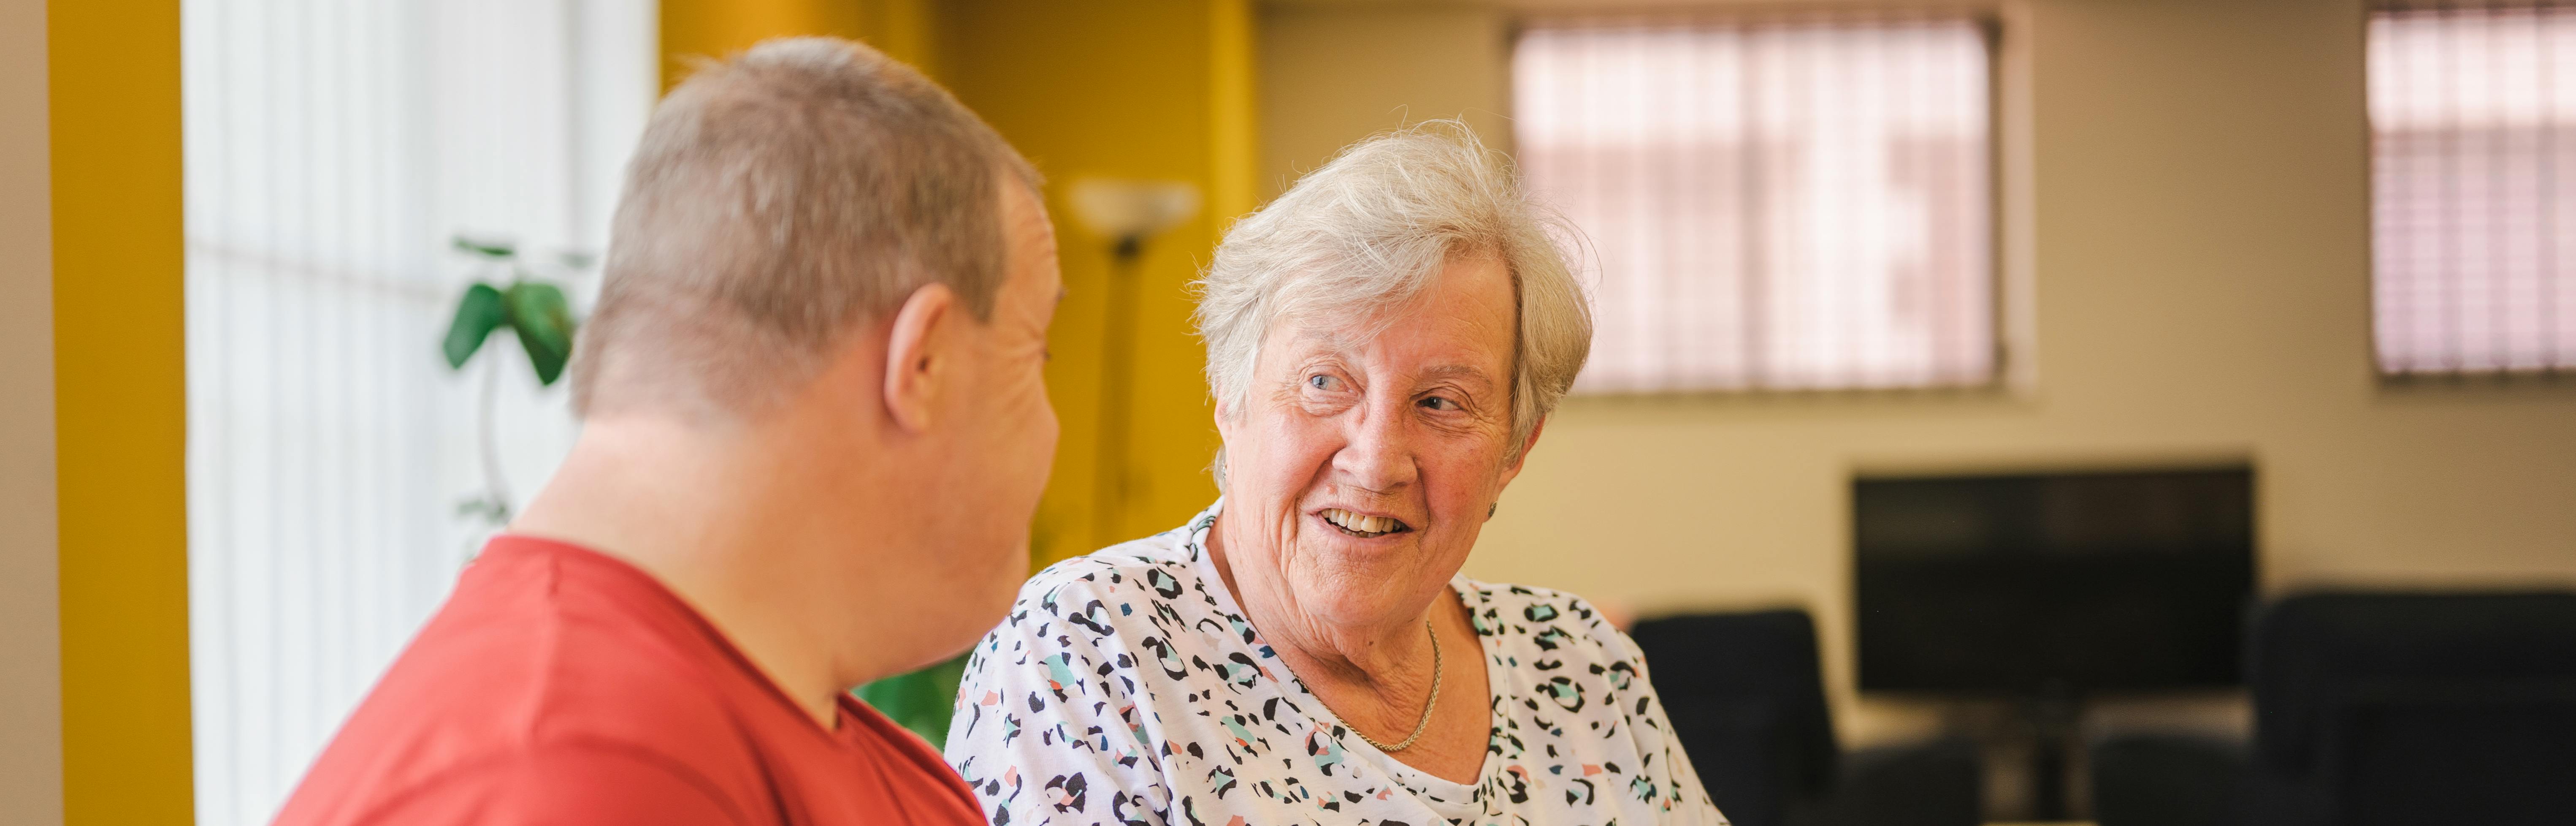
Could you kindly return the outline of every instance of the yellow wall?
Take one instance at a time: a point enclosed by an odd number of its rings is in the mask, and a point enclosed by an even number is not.
[[[1150,246],[1142,270],[1131,460],[1135,478],[1131,503],[1106,526],[1091,521],[1107,240],[1087,233],[1073,221],[1061,198],[1067,183],[1089,176],[1182,180],[1199,186],[1213,208],[1230,215],[1248,207],[1252,197],[1250,8],[1238,0],[1153,0],[1097,5],[1012,0],[951,5],[941,9],[939,47],[952,89],[1048,174],[1068,293],[1051,335],[1050,387],[1065,433],[1039,522],[1040,561],[1086,552],[1106,541],[1136,537],[1177,526],[1216,494],[1205,471],[1216,443],[1184,287],[1207,257],[1223,224],[1203,214]]]
[[[58,492],[64,809],[68,824],[185,823],[192,819],[191,793],[184,458],[184,389],[179,12],[177,3],[93,0],[51,5],[48,31]]]
[[[1854,469],[2048,467],[2237,456],[2257,464],[2262,580],[2271,591],[2328,583],[2411,586],[2576,583],[2576,384],[2384,387],[2370,366],[2368,175],[2361,2],[2350,0],[2266,3],[2034,0],[2005,6],[2006,191],[2011,257],[2030,307],[2028,387],[2002,394],[1575,399],[1561,409],[1468,566],[1474,576],[1548,585],[1651,609],[1800,603],[1818,611],[1845,733],[1865,741],[1921,722],[1890,704],[1856,702],[1849,649],[1847,483]],[[1508,107],[1506,63],[1475,58],[1480,40],[1510,30],[1501,11],[1304,6],[1271,13],[1264,39],[1265,170],[1310,168],[1341,143],[1394,124],[1397,106],[1421,118]],[[1409,43],[1465,55],[1429,59]]]
[[[0,807],[15,823],[58,824],[62,812],[60,623],[58,595],[52,308],[52,278],[45,8],[43,0],[0,0],[0,745]]]
[[[925,0],[664,0],[659,7],[665,88],[685,77],[692,57],[721,58],[772,37],[803,35],[832,35],[865,41],[895,58],[920,67],[934,76],[937,56],[933,50],[931,16]]]

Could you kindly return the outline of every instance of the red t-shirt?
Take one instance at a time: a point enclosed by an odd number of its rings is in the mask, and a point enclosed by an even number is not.
[[[769,681],[711,625],[655,579],[626,563],[577,546],[507,535],[495,539],[465,572],[454,593],[350,718],[283,809],[276,824],[920,824],[979,826],[984,822],[969,791],[928,745],[855,699],[842,696],[836,730],[822,728]]]

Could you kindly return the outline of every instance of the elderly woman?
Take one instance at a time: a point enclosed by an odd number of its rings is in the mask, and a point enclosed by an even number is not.
[[[1457,573],[1584,359],[1591,331],[1588,309],[1542,211],[1522,193],[1509,166],[1458,128],[1399,132],[1357,145],[1230,231],[1205,276],[1199,317],[1223,445],[1215,467],[1223,497],[1181,528],[1056,564],[1028,581],[1007,620],[979,644],[969,662],[945,751],[999,824],[1409,824],[1723,824],[1675,739],[1634,645],[1579,598],[1545,589],[1475,582]]]

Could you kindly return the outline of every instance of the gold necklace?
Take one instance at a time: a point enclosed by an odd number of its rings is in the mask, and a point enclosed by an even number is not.
[[[1442,654],[1437,634],[1430,620],[1426,618],[1425,626],[1431,640],[1435,670],[1430,696],[1419,720],[1409,736],[1397,743],[1389,744],[1382,743],[1362,732],[1355,726],[1351,726],[1351,731],[1367,743],[1383,752],[1391,753],[1403,750],[1414,744],[1426,731],[1440,695],[1443,670]]]

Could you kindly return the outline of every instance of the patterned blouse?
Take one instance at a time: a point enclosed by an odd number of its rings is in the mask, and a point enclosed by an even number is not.
[[[985,806],[994,826],[1152,824],[1159,826],[1281,826],[1288,824],[1511,826],[1725,826],[1671,731],[1635,646],[1577,597],[1540,589],[1452,580],[1481,637],[1492,691],[1490,745],[1476,783],[1462,784],[1414,770],[1362,741],[1295,677],[1243,616],[1203,548],[1222,499],[1182,528],[1061,562],[1031,578],[1005,622],[979,643],[967,665],[945,753]]]

